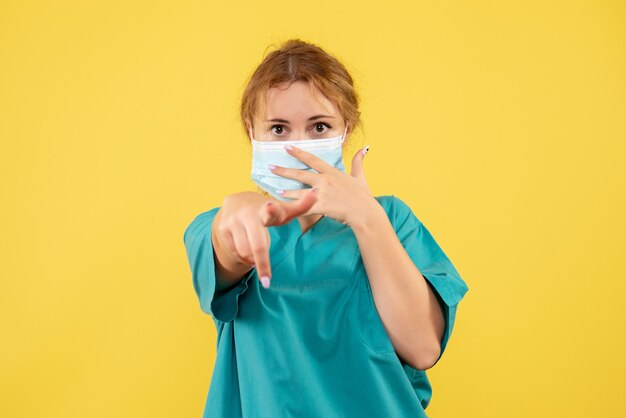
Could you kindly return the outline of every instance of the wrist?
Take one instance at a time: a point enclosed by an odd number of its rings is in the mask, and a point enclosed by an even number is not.
[[[388,217],[384,209],[374,197],[371,203],[367,205],[364,209],[355,214],[348,224],[353,230],[357,234],[364,231],[370,230],[380,224],[389,221]]]

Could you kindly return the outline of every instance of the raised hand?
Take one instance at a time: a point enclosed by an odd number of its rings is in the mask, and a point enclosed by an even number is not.
[[[317,201],[306,215],[313,214],[322,214],[352,227],[365,221],[370,213],[370,207],[378,205],[370,190],[366,180],[363,164],[364,157],[369,147],[364,148],[356,152],[352,160],[351,173],[347,174],[329,164],[325,161],[313,154],[293,146],[284,150],[318,172],[275,166],[270,168],[274,174],[296,180],[319,189],[319,193]],[[283,191],[282,196],[289,198],[298,199],[309,193],[310,188]]]

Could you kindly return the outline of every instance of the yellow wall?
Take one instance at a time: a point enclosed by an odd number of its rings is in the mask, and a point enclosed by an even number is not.
[[[199,310],[181,236],[196,214],[220,205],[225,194],[256,189],[249,179],[250,149],[238,120],[238,103],[245,81],[269,45],[294,36],[318,43],[343,60],[355,78],[363,100],[365,131],[354,136],[347,164],[358,147],[372,145],[364,164],[374,194],[394,194],[405,200],[438,240],[471,288],[460,307],[452,339],[442,362],[429,371],[434,394],[427,412],[433,417],[624,416],[624,386],[626,249],[625,158],[626,145],[626,4],[622,1],[328,2],[110,1],[93,2],[4,1],[0,4],[1,274],[0,417],[201,417],[213,365],[216,335],[212,319]]]

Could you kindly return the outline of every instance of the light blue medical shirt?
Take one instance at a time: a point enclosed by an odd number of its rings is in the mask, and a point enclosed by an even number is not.
[[[211,315],[217,329],[217,355],[204,412],[204,418],[277,418],[426,417],[425,409],[431,400],[432,389],[425,371],[413,368],[399,358],[378,314],[356,238],[351,228],[325,215],[303,234],[297,218],[284,225],[269,227],[272,277],[270,288],[262,288],[254,267],[242,280],[220,295],[215,295],[216,271],[211,237],[212,223],[219,207],[198,215],[185,230],[184,239],[194,286],[202,311]],[[443,309],[446,325],[441,344],[441,357],[451,335],[459,302],[469,289],[431,234],[404,202],[394,195],[374,197],[384,209],[401,243],[436,295]]]

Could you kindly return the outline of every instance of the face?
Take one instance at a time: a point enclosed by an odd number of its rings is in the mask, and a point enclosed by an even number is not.
[[[285,82],[268,90],[266,97],[266,114],[257,116],[254,121],[253,138],[260,141],[269,141],[315,139],[322,139],[340,136],[344,133],[345,125],[343,118],[334,104],[330,101],[316,88],[311,89],[308,82],[302,81],[291,82]],[[346,138],[351,131],[347,131]]]

